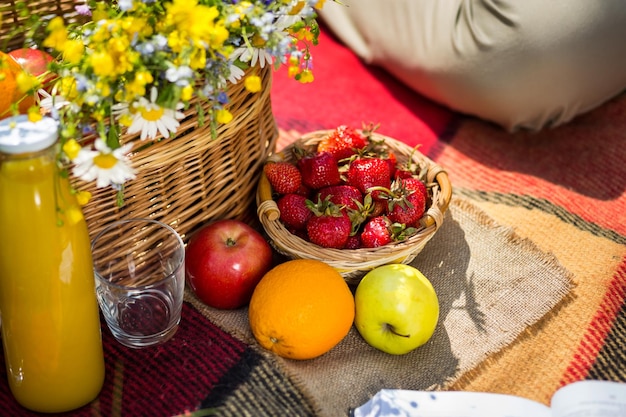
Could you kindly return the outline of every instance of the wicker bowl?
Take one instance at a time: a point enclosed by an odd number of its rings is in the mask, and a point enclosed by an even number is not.
[[[273,192],[267,178],[262,172],[257,189],[257,215],[273,247],[280,253],[292,259],[309,259],[320,260],[332,266],[340,272],[348,284],[353,285],[357,284],[366,272],[378,266],[394,263],[410,263],[425,246],[441,226],[452,195],[452,188],[445,170],[416,150],[397,140],[374,132],[373,139],[384,140],[386,144],[395,154],[399,163],[407,162],[410,158],[419,166],[427,168],[427,176],[426,180],[430,195],[425,213],[421,219],[417,233],[404,241],[375,248],[345,249],[334,249],[324,248],[309,242],[289,232],[279,219],[280,212],[276,203],[273,199]],[[306,134],[280,152],[270,156],[269,160],[283,160],[294,162],[292,147],[299,146],[313,150],[319,141],[332,131],[321,130]]]
[[[262,163],[275,149],[278,132],[271,105],[272,68],[267,67],[254,69],[261,78],[262,91],[250,94],[241,83],[229,85],[228,92],[233,120],[229,123],[218,127],[216,139],[212,136],[210,122],[202,123],[196,109],[196,103],[192,102],[180,125],[175,138],[141,141],[139,133],[133,135],[123,134],[120,141],[124,144],[132,143],[131,166],[137,171],[137,177],[124,186],[124,206],[116,204],[116,192],[109,188],[96,188],[95,184],[73,179],[73,186],[92,193],[92,199],[83,209],[92,238],[112,221],[133,218],[147,218],[161,221],[175,229],[184,239],[205,222],[222,218],[234,218],[250,223],[256,223],[255,204],[255,189],[262,170]],[[18,10],[18,2],[12,1],[0,6],[0,43],[9,51],[24,46],[25,18]],[[60,15],[70,22],[77,22],[85,18],[75,12],[76,1],[67,0],[37,0],[28,2],[29,10],[42,16]],[[209,103],[201,103],[205,114],[209,114]]]

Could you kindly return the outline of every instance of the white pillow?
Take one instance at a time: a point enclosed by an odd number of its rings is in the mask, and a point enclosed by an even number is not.
[[[341,0],[342,5],[328,0],[320,13],[327,26],[364,61],[384,68],[414,90],[457,111],[489,120],[510,130],[525,128],[534,130],[561,124],[617,95],[626,88],[626,2],[622,0]]]

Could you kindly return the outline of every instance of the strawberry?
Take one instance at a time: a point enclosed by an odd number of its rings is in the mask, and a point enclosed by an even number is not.
[[[404,224],[408,226],[417,226],[425,211],[425,199],[419,192],[415,191],[406,196],[404,200],[396,202],[388,213],[389,218],[393,221]]]
[[[423,196],[424,194],[425,200],[428,196],[427,186],[417,177],[412,176],[410,177],[397,179],[402,185],[405,188],[409,190],[419,191]]]
[[[387,206],[388,206],[386,202],[382,200],[373,200],[371,210],[369,213],[368,217],[372,218],[383,214],[387,212]]]
[[[397,180],[398,179],[410,178],[413,177],[414,174],[410,171],[406,169],[402,168],[400,168],[396,170],[393,176],[393,178]]]
[[[351,209],[358,210],[358,203],[363,203],[363,194],[355,187],[347,185],[337,185],[333,186],[325,187],[319,190],[318,195],[318,199],[324,200],[329,196],[331,202],[339,206],[344,207],[347,209]]]
[[[396,155],[392,151],[388,150],[386,155],[387,156],[382,159],[386,159],[385,160],[389,166],[390,172],[390,176],[393,178],[397,169],[397,160]]]
[[[423,184],[418,178],[408,178],[396,181],[390,193],[385,196],[389,199],[389,204],[388,215],[391,221],[403,224],[407,226],[417,226],[425,211],[426,203],[425,187],[421,188]]]
[[[302,182],[308,187],[315,190],[325,187],[339,184],[341,180],[337,162],[329,152],[323,152],[306,155],[297,160],[297,164],[302,176]]]
[[[383,216],[378,216],[371,219],[366,223],[360,236],[362,247],[373,248],[382,246],[392,242],[391,232],[390,229],[391,223],[387,217]]]
[[[317,149],[318,152],[328,152],[332,154],[337,161],[350,157],[357,152],[367,146],[368,140],[360,133],[355,129],[344,125],[338,127],[327,136],[318,142]]]
[[[391,177],[394,177],[395,172],[398,166],[397,158],[393,150],[388,147],[385,142],[385,139],[374,140],[371,136],[368,145],[362,153],[369,155],[373,155],[386,161],[389,166],[390,172]]]
[[[382,215],[386,212],[387,207],[387,203],[384,201],[373,200],[371,194],[366,194],[363,198],[363,202],[355,202],[357,208],[348,208],[347,211],[352,224],[352,234],[356,234],[361,225],[369,219]]]
[[[413,158],[412,154],[406,161],[401,164],[396,163],[396,172],[391,176],[397,179],[398,178],[408,178],[413,176],[419,178],[425,178],[428,170],[428,166],[420,166]],[[414,152],[416,152],[419,146],[414,147]]]
[[[386,245],[393,242],[403,241],[417,232],[417,229],[412,227],[407,227],[403,224],[397,223],[392,223],[391,219],[385,216],[378,216],[369,220],[364,227],[360,236],[362,247],[372,248]]]
[[[304,196],[297,194],[285,194],[277,200],[277,205],[280,212],[280,219],[287,228],[291,230],[297,230],[304,229],[308,220],[312,216],[312,212],[306,204],[307,198]]]
[[[289,229],[289,232],[303,240],[308,241],[308,236],[306,230],[306,228],[302,229]]]
[[[373,157],[363,157],[354,159],[349,165],[347,173],[347,183],[359,189],[363,194],[367,194],[372,187],[378,187],[389,188],[391,184],[391,175],[388,163],[384,159]],[[376,200],[378,198],[379,191],[374,191],[371,196]]]
[[[341,210],[338,206],[327,200],[319,200],[314,204],[311,200],[307,200],[307,206],[312,210],[313,214],[306,224],[306,229],[310,242],[326,248],[344,248],[348,241],[351,232],[352,226],[351,222],[346,212]]]
[[[282,195],[296,192],[302,186],[302,177],[297,167],[292,163],[280,161],[281,162],[269,162],[264,165],[264,172],[270,183],[274,192]]]
[[[298,190],[297,190],[293,193],[298,194],[307,197],[311,194],[311,189],[302,183]]]
[[[362,247],[360,235],[356,234],[354,235],[350,235],[346,244],[343,249],[357,249]]]

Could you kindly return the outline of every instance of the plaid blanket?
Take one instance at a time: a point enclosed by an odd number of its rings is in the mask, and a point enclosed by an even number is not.
[[[524,133],[510,134],[481,121],[455,114],[412,93],[381,70],[365,66],[333,38],[324,33],[315,52],[315,83],[301,86],[281,72],[274,75],[272,106],[281,130],[280,147],[301,133],[345,124],[380,123],[380,132],[411,144],[447,169],[454,188],[454,202],[443,228],[415,261],[418,267],[430,270],[430,278],[445,292],[442,275],[436,272],[436,260],[445,261],[446,249],[453,248],[466,271],[476,271],[474,275],[460,274],[462,285],[451,292],[447,313],[433,340],[411,356],[395,358],[370,352],[354,332],[335,350],[313,361],[295,362],[278,358],[258,348],[241,322],[246,309],[225,314],[205,308],[188,293],[180,329],[171,341],[157,348],[134,350],[118,345],[103,326],[107,371],[104,389],[93,403],[66,415],[76,416],[273,415],[347,415],[348,409],[364,402],[380,388],[394,388],[485,391],[518,395],[546,403],[558,387],[580,379],[626,380],[626,189],[626,96],[621,96],[562,127],[534,134]],[[490,273],[493,279],[524,279],[501,286],[512,290],[501,293],[526,302],[550,288],[556,288],[523,324],[507,327],[501,321],[516,313],[512,305],[498,311],[498,321],[482,296],[473,297],[472,284],[483,286]],[[4,367],[0,367],[0,407],[6,415],[34,415],[16,404],[8,389]],[[487,327],[458,327],[461,312]],[[489,258],[499,259],[508,269],[485,271]],[[363,375],[363,371],[385,363],[384,376]],[[501,341],[488,346],[474,342],[486,333]],[[341,369],[345,378],[328,379],[335,369]],[[437,378],[425,378],[424,373],[437,368]],[[349,351],[369,352],[361,360]],[[476,249],[492,236],[491,245]],[[447,346],[447,355],[437,348]],[[466,240],[452,240],[452,235]]]

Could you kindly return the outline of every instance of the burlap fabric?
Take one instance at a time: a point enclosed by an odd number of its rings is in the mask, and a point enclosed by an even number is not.
[[[412,263],[431,279],[439,298],[441,311],[439,325],[432,339],[425,345],[406,355],[396,356],[377,351],[365,343],[354,327],[343,341],[327,354],[313,360],[299,361],[276,358],[277,362],[310,400],[319,416],[346,415],[351,407],[358,406],[382,388],[429,389],[444,389],[489,356],[508,345],[527,329],[566,300],[571,287],[570,275],[554,257],[539,250],[533,243],[518,236],[508,228],[500,226],[475,205],[464,199],[455,198],[441,229]],[[205,306],[190,296],[191,303],[215,324],[248,343],[255,345],[247,320],[247,309],[232,311],[220,311]]]
[[[626,235],[626,211],[624,161],[626,95],[562,128],[536,134],[520,133],[514,136],[503,135],[499,130],[475,120],[466,120],[455,133],[453,146],[444,145],[437,148],[437,161],[444,166],[454,167],[450,175],[458,195],[471,200],[499,223],[513,227],[517,235],[533,241],[543,251],[552,253],[571,274],[575,286],[569,302],[538,326],[525,332],[515,343],[495,355],[452,385],[450,389],[510,393],[547,403],[557,387],[582,379],[596,379],[626,381],[626,327]]]

